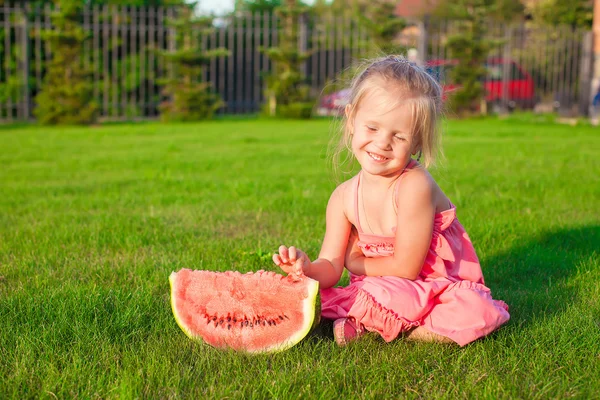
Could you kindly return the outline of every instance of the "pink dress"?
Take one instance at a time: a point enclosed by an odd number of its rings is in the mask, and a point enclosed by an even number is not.
[[[479,261],[468,235],[456,217],[456,207],[451,208],[435,215],[432,241],[422,270],[418,278],[413,281],[403,278],[389,276],[375,277],[359,276],[351,274],[349,286],[321,290],[322,308],[322,317],[332,319],[351,317],[365,326],[368,331],[378,332],[387,343],[402,333],[418,326],[451,339],[462,346],[490,333],[509,320],[508,306],[502,301],[493,299],[489,289],[485,286]],[[362,233],[358,216],[358,193],[359,175],[354,188],[355,194],[354,206],[359,240],[358,244],[366,257],[391,256],[394,250],[394,238]]]

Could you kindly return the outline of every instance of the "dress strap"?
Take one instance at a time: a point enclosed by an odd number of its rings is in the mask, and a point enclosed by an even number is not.
[[[358,233],[363,233],[360,223],[359,210],[358,204],[359,196],[359,186],[360,178],[362,173],[362,169],[357,175],[357,178],[355,183],[354,192],[354,209],[356,221],[356,227],[358,231]]]
[[[411,159],[398,178],[395,183],[395,187],[393,193],[393,205],[395,213],[397,214],[397,193],[399,189],[399,183],[403,176],[406,171],[413,168],[418,164],[416,160],[412,159]]]

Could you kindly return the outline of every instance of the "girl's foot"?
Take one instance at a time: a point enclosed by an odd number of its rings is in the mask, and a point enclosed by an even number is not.
[[[405,337],[409,340],[425,342],[451,343],[455,343],[454,341],[447,337],[431,332],[420,326],[408,332]]]
[[[365,334],[365,330],[361,323],[357,323],[351,318],[341,318],[334,321],[333,328],[334,339],[339,346],[344,346],[353,341],[357,339],[361,336]]]

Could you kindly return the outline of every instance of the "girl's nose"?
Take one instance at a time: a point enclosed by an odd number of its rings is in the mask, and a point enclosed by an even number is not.
[[[384,132],[378,132],[378,133],[375,139],[375,143],[380,149],[385,150],[389,150],[391,147],[391,142],[389,136],[389,135]]]

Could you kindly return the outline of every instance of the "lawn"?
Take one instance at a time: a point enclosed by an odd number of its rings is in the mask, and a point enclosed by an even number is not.
[[[280,244],[294,244],[316,257],[324,231],[325,204],[336,183],[325,155],[332,125],[326,120],[302,122],[247,120],[227,120],[193,124],[164,125],[151,123],[78,128],[0,127],[0,398],[124,398],[327,398],[598,398],[600,391],[600,130],[589,126],[570,126],[512,118],[453,121],[446,123],[445,160],[431,172],[458,208],[458,216],[472,238],[493,296],[510,304],[511,321],[492,335],[462,348],[453,345],[418,343],[397,340],[388,344],[372,336],[341,349],[331,339],[327,324],[287,352],[265,356],[249,356],[216,350],[190,341],[177,326],[170,308],[168,275],[181,268],[248,271],[275,268],[269,258]]]

